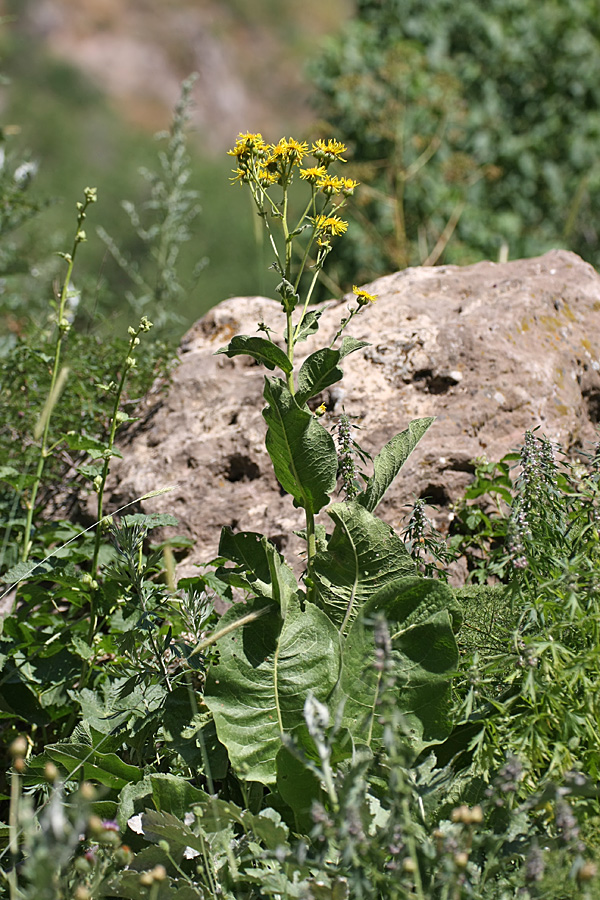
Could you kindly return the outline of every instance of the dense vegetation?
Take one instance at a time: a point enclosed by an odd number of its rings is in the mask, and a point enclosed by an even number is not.
[[[349,214],[355,225],[338,267],[341,280],[353,277],[365,281],[403,266],[443,261],[465,263],[508,253],[513,258],[533,256],[555,246],[565,246],[596,265],[600,264],[600,235],[596,211],[600,194],[600,21],[595,0],[538,3],[495,0],[482,4],[474,0],[357,0],[355,17],[328,45],[312,66],[316,107],[329,128],[351,148],[354,176],[368,182]]]
[[[450,535],[435,533],[419,500],[400,535],[377,517],[377,506],[419,441],[436,441],[433,419],[415,420],[370,459],[357,444],[351,409],[334,418],[320,401],[365,344],[343,333],[354,317],[367,315],[377,296],[356,285],[335,339],[297,366],[298,344],[319,331],[320,308],[310,305],[320,279],[350,238],[347,216],[360,192],[339,139],[267,142],[258,134],[241,134],[233,149],[235,193],[249,194],[272,255],[271,285],[281,305],[280,321],[257,323],[257,333],[234,336],[221,353],[247,356],[265,369],[265,443],[282,490],[305,514],[305,570],[299,579],[274,545],[258,533],[223,530],[218,555],[194,577],[177,580],[175,558],[186,549],[185,539],[161,540],[159,528],[177,523],[172,517],[135,514],[128,507],[107,516],[103,496],[120,429],[133,419],[136,399],[158,375],[168,382],[171,350],[153,337],[161,310],[186,294],[182,257],[197,204],[185,140],[188,83],[157,158],[148,161],[146,206],[129,208],[143,254],[111,244],[133,286],[121,335],[93,332],[93,306],[78,269],[99,238],[104,198],[95,187],[82,188],[55,268],[41,260],[41,248],[21,236],[44,215],[31,164],[7,134],[0,176],[0,232],[4,286],[2,313],[11,326],[0,348],[0,511],[1,521],[0,744],[8,764],[0,782],[0,896],[15,900],[194,900],[198,898],[332,900],[446,900],[516,898],[571,900],[599,897],[600,640],[600,451],[593,447],[575,463],[537,432],[524,434],[522,447],[502,461],[477,461],[475,480],[456,510]],[[82,489],[95,497],[95,522],[87,527],[70,504]],[[456,557],[467,563],[468,583],[457,589],[448,584],[449,565]],[[362,4],[360,13],[380,16],[385,5]]]

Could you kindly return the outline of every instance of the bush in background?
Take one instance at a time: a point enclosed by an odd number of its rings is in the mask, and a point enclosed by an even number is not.
[[[600,228],[596,212],[600,190],[600,21],[594,0],[578,0],[567,5],[557,0],[544,3],[493,0],[483,5],[473,0],[358,0],[355,18],[330,42],[312,66],[316,109],[334,133],[352,148],[357,175],[371,185],[353,205],[353,243],[346,242],[346,256],[338,259],[338,277],[345,283],[352,277],[363,281],[407,265],[439,262],[464,263],[509,254],[513,258],[533,256],[558,245],[573,250],[596,266],[600,264]]]

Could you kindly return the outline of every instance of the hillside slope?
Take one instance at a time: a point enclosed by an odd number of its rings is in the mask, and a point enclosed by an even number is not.
[[[303,78],[303,63],[322,36],[335,31],[351,11],[351,0],[308,0],[275,4],[269,0],[177,0],[166,7],[162,0],[36,0],[0,0],[0,10],[15,16],[14,27],[45,46],[52,54],[83,70],[109,97],[120,113],[131,123],[153,131],[166,125],[178,96],[180,81],[195,70],[199,76],[195,94],[195,124],[205,149],[215,152],[231,145],[232,138],[239,130],[261,130],[272,136],[303,126],[310,120],[306,85]]]

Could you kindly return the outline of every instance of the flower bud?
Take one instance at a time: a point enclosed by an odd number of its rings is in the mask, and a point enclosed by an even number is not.
[[[44,776],[47,782],[51,784],[55,783],[58,779],[59,775],[59,771],[56,765],[51,761],[46,763],[44,770]]]
[[[152,869],[151,873],[155,881],[160,882],[165,880],[167,876],[166,868],[163,865],[159,864]]]
[[[96,799],[96,789],[90,782],[86,781],[81,784],[79,789],[79,793],[83,800],[92,801]]]
[[[9,747],[9,753],[14,759],[23,758],[27,755],[28,744],[27,740],[24,736],[20,735],[12,741]]]

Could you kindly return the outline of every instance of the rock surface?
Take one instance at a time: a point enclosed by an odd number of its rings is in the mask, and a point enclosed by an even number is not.
[[[413,268],[381,278],[367,287],[379,300],[352,321],[347,333],[370,342],[369,347],[344,359],[344,380],[315,400],[325,402],[331,428],[343,408],[360,426],[357,441],[372,454],[416,417],[438,417],[378,509],[379,516],[401,529],[406,504],[417,497],[429,497],[440,507],[439,519],[472,479],[474,457],[485,455],[494,461],[521,444],[525,431],[540,426],[547,437],[572,450],[594,443],[600,414],[600,275],[574,254],[554,250],[542,257],[499,264],[484,262],[468,267]],[[179,533],[192,535],[196,547],[181,565],[181,574],[193,574],[195,565],[216,556],[221,526],[258,531],[273,539],[292,563],[302,543],[292,533],[303,525],[302,514],[278,488],[264,444],[265,426],[261,413],[264,369],[249,359],[213,355],[237,333],[255,334],[260,319],[283,333],[283,315],[276,301],[257,297],[228,299],[207,313],[182,339],[179,364],[166,394],[148,396],[138,414],[142,417],[120,443],[125,458],[114,462],[110,479],[112,508],[171,483],[174,491],[143,503],[144,511],[171,512],[180,519]],[[318,337],[298,346],[304,356],[330,341],[347,307],[347,300],[331,304],[323,314]]]

